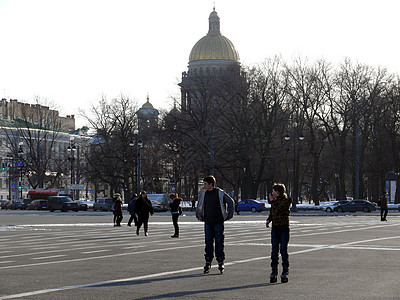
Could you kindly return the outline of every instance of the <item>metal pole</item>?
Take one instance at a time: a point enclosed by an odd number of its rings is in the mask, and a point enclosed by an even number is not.
[[[214,175],[214,149],[213,140],[214,136],[213,131],[213,127],[211,127],[211,137],[210,154],[210,161],[211,159],[210,164],[211,162],[210,171],[210,175]]]
[[[20,197],[22,200],[23,196],[23,191],[21,187],[22,187],[22,183],[23,178],[21,177],[23,177],[22,166],[20,168],[20,182],[21,186],[20,186],[19,185],[20,191]]]
[[[296,173],[296,136],[295,127],[294,130],[294,137],[293,156],[293,199],[291,211],[296,212],[297,210],[297,205],[296,207],[297,201],[297,185],[296,178],[297,180]]]
[[[355,141],[355,197],[353,198],[358,199],[359,199],[359,127],[357,123],[355,126],[355,134],[356,132]]]
[[[9,200],[11,200],[11,168],[9,165],[8,167],[9,183]],[[12,164],[7,163],[10,165]]]
[[[141,169],[140,171],[141,163],[141,135],[139,130],[138,135],[138,164],[137,181],[137,192],[138,196],[140,193],[140,189],[141,185],[140,186]]]

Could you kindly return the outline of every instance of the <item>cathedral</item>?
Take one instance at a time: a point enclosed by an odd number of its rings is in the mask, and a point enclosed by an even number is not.
[[[188,71],[182,73],[182,80],[180,84],[181,90],[181,106],[184,111],[191,106],[193,91],[199,78],[210,77],[216,78],[226,73],[228,71],[240,75],[240,66],[239,55],[232,42],[226,37],[221,34],[220,27],[220,19],[214,8],[209,17],[209,27],[207,35],[203,37],[195,44],[190,53],[189,58]]]

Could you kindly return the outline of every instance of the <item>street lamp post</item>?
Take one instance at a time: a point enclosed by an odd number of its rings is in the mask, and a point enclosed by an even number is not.
[[[23,196],[23,188],[22,184],[23,178],[23,167],[22,154],[24,153],[23,148],[23,141],[19,142],[19,146],[18,153],[19,158],[18,165],[20,169],[20,181],[18,187],[20,191],[20,197],[22,200]]]
[[[297,137],[300,141],[304,140],[304,138],[303,134],[298,135],[297,129],[298,123],[294,121],[292,125],[293,129],[293,181],[292,194],[293,200],[291,209],[292,213],[297,211],[297,206],[298,197],[297,192],[298,194],[297,188],[297,184],[296,163],[296,153]],[[289,134],[285,134],[285,140],[289,142],[290,138]]]
[[[140,190],[141,184],[140,186],[141,168],[141,148],[143,145],[143,143],[141,139],[141,135],[139,130],[135,129],[134,131],[134,135],[137,135],[138,139],[137,146],[138,146],[137,159],[137,183],[136,192],[138,196],[140,194]],[[132,147],[136,144],[132,141],[128,144]]]
[[[70,138],[69,146],[67,147],[68,159],[70,161],[71,175],[71,188],[74,183],[75,183],[74,168],[75,153],[77,149],[76,148],[73,137]],[[73,199],[75,199],[75,190],[73,190]],[[71,189],[72,191],[72,188]]]
[[[14,157],[10,154],[7,154],[6,167],[7,172],[8,170],[8,180],[9,196],[8,196],[10,201],[12,198],[12,189],[11,184],[12,186],[11,179],[11,170],[13,162]]]

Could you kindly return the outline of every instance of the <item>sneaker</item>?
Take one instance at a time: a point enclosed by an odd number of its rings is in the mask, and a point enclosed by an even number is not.
[[[211,268],[211,263],[210,262],[206,262],[206,263],[204,267],[204,274],[208,274]]]
[[[171,238],[179,238],[179,235],[172,235]]]
[[[145,232],[145,236],[148,236],[148,232]]]

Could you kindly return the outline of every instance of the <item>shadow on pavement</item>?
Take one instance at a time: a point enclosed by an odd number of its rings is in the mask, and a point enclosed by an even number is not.
[[[243,285],[245,286],[229,287],[225,288],[211,289],[192,291],[182,291],[157,295],[150,296],[142,298],[135,298],[138,300],[161,299],[164,298],[187,297],[193,295],[213,293],[238,290],[251,289],[261,287],[265,287],[270,285],[272,284],[266,283],[258,283],[260,284]]]

